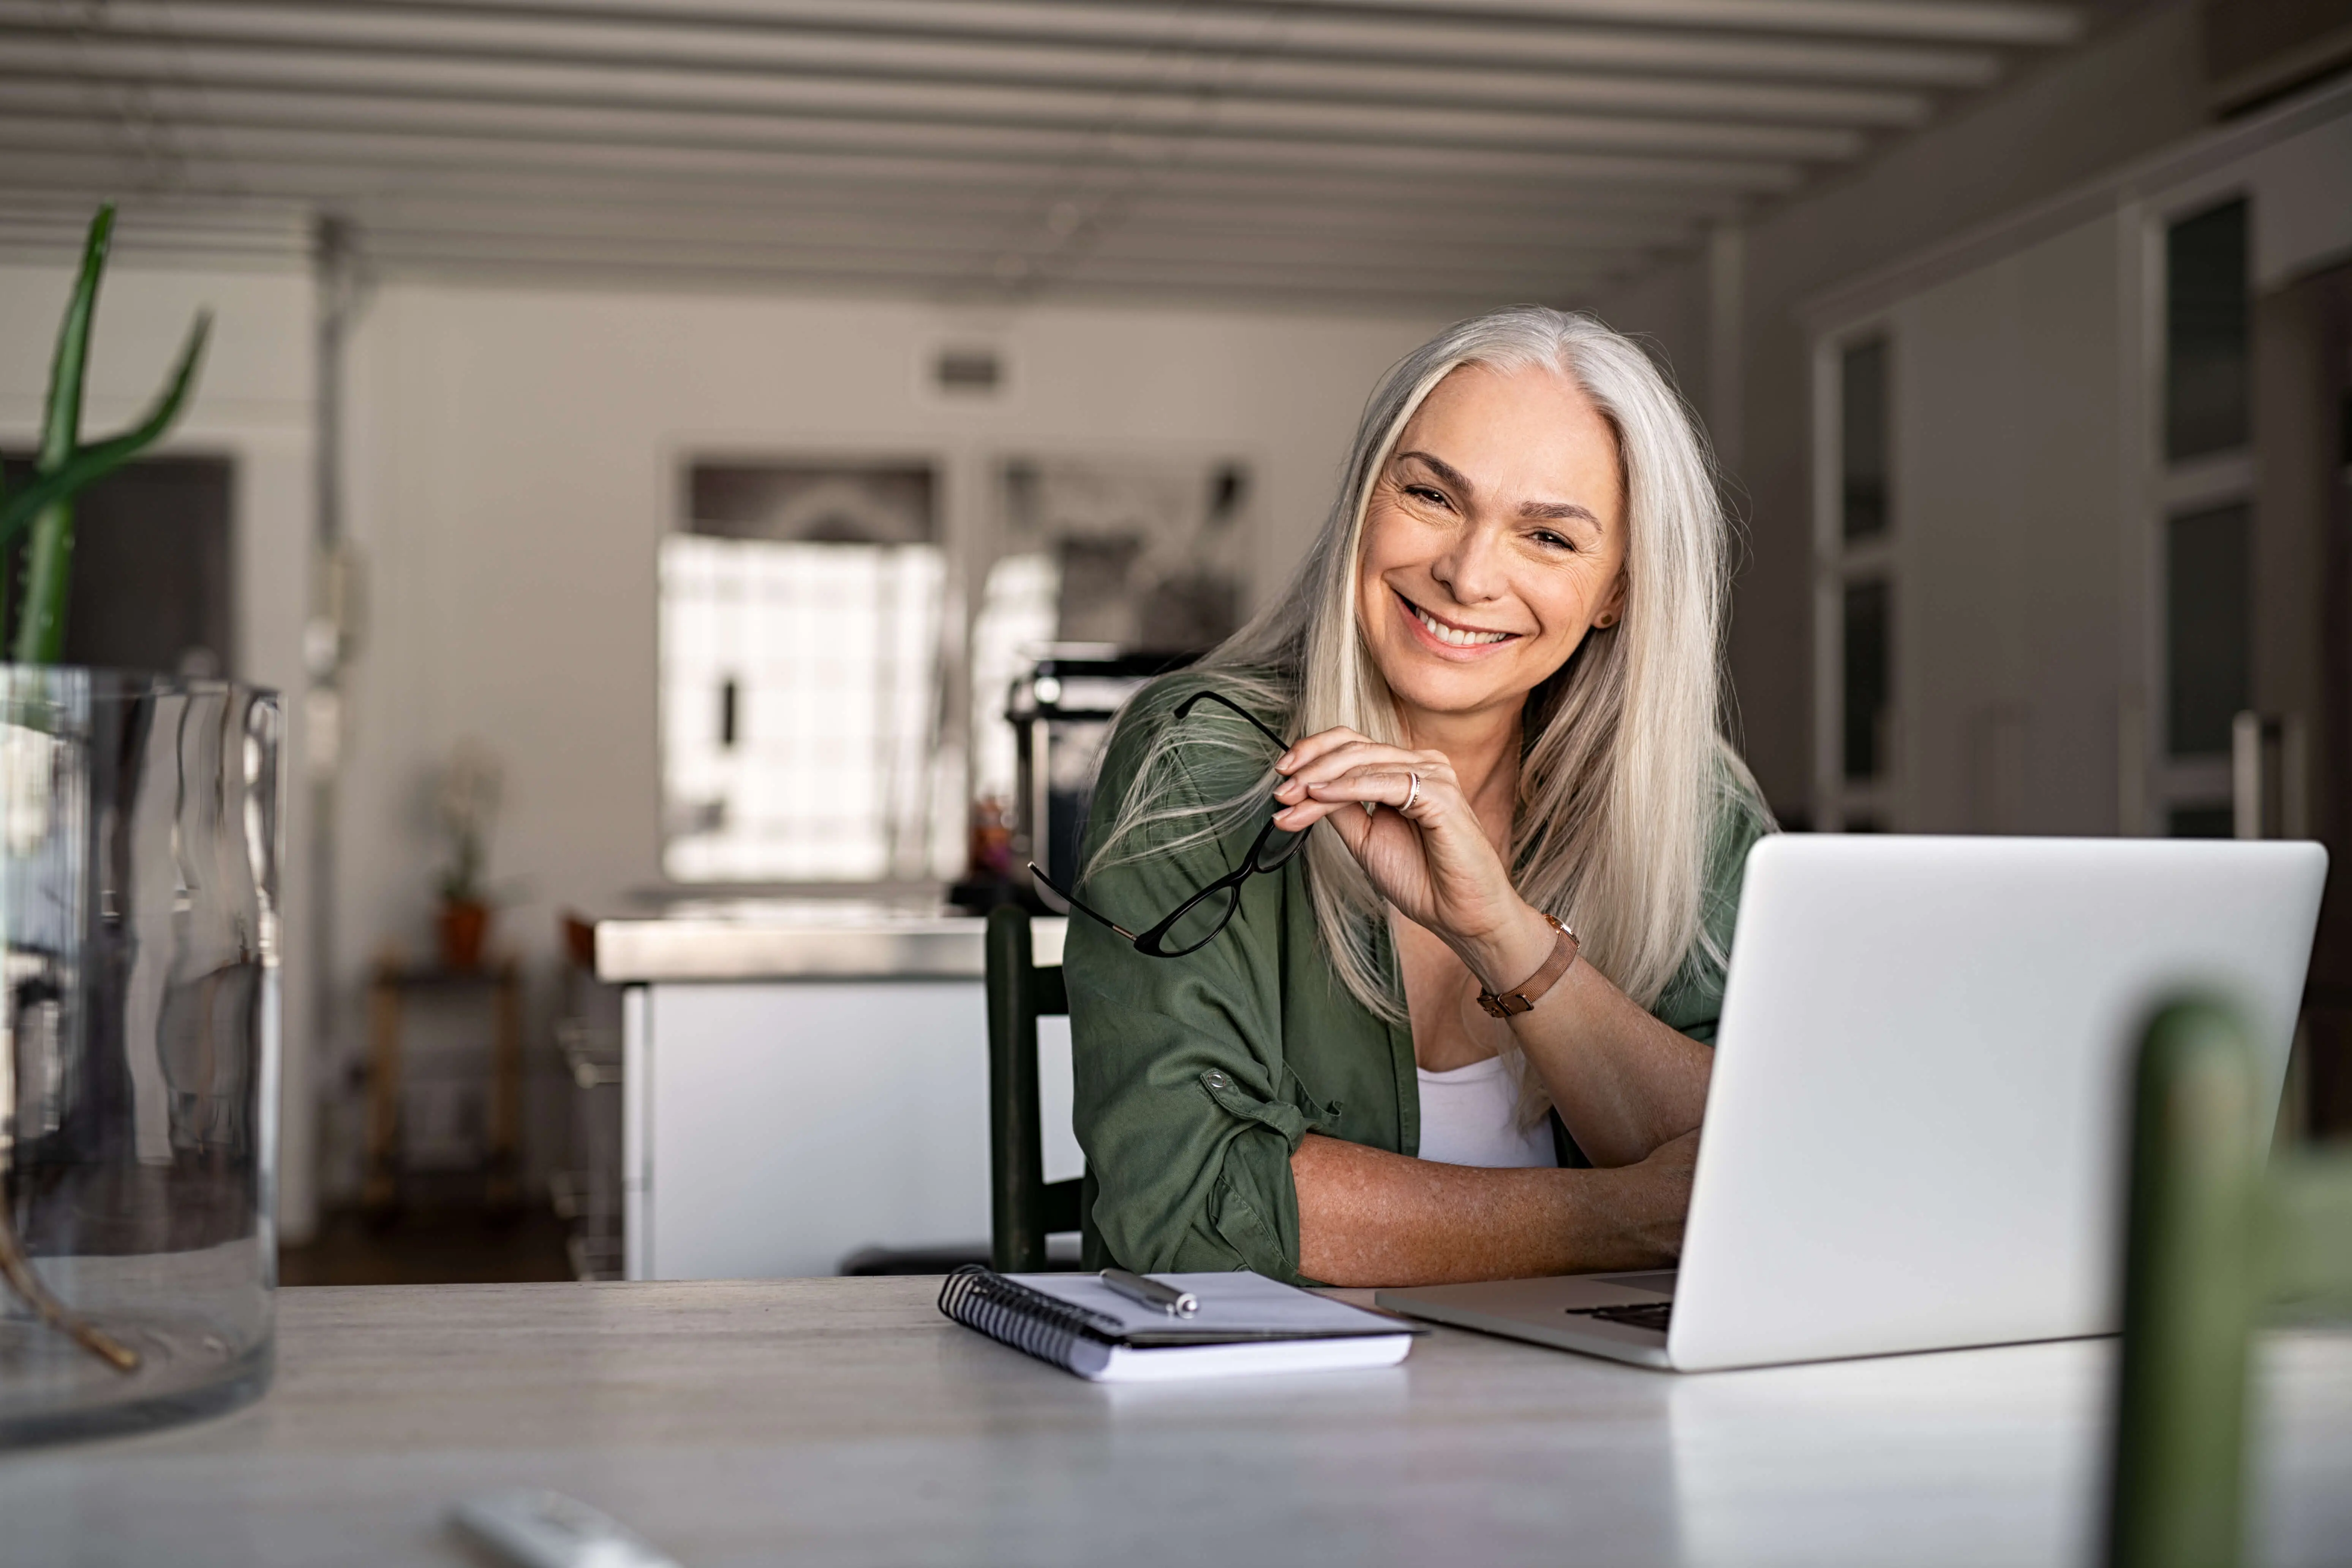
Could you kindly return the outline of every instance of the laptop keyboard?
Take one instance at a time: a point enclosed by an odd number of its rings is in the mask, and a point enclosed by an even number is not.
[[[1566,1310],[1569,1315],[1583,1315],[1605,1321],[1664,1332],[1669,1329],[1673,1302],[1668,1301]]]

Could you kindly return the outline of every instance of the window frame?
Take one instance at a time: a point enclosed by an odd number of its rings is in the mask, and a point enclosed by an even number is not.
[[[1816,336],[1812,353],[1813,659],[1814,669],[1813,824],[1820,831],[1894,831],[1904,822],[1903,792],[1906,773],[1902,609],[1899,384],[1902,362],[1900,334],[1891,312],[1876,312]],[[1885,585],[1885,693],[1879,772],[1870,779],[1851,779],[1846,773],[1846,608],[1850,590],[1872,583]],[[1848,355],[1873,343],[1881,346],[1885,495],[1881,527],[1853,539],[1846,535],[1845,386]]]
[[[2174,756],[2169,735],[2170,657],[2168,542],[2173,519],[2239,503],[2248,508],[2250,551],[2259,535],[2251,416],[2245,447],[2175,460],[2169,448],[2169,237],[2175,226],[2239,200],[2247,204],[2248,282],[2251,328],[2256,192],[2241,171],[2234,170],[2171,188],[2159,198],[2128,205],[2120,216],[2137,283],[2139,366],[2132,381],[2141,406],[2130,427],[2138,447],[2136,517],[2138,559],[2132,588],[2138,602],[2139,697],[2126,707],[2123,742],[2125,786],[2118,806],[2120,832],[2135,836],[2169,837],[2177,816],[2226,808],[2234,797],[2229,754]]]

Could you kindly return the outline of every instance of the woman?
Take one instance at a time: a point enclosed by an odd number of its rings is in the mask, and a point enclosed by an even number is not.
[[[1089,1162],[1095,1250],[1133,1269],[1241,1268],[1339,1285],[1429,1282],[1654,1265],[1677,1254],[1741,866],[1769,818],[1718,726],[1726,531],[1702,444],[1683,405],[1638,348],[1588,317],[1523,306],[1458,324],[1399,364],[1369,404],[1330,518],[1286,595],[1201,665],[1141,692],[1118,723],[1101,773],[1066,961],[1076,1042],[1077,1134]]]

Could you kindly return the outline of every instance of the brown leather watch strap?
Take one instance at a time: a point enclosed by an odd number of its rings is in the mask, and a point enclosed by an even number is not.
[[[1506,1018],[1530,1011],[1575,962],[1580,944],[1573,930],[1548,912],[1544,917],[1558,933],[1554,949],[1541,967],[1524,984],[1501,996],[1482,988],[1477,996],[1479,1005],[1492,1017]]]

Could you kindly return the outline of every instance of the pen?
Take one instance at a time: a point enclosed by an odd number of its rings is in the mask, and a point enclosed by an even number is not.
[[[1113,1268],[1102,1270],[1099,1277],[1103,1284],[1118,1294],[1148,1306],[1157,1307],[1172,1316],[1190,1316],[1198,1311],[1198,1299],[1191,1293],[1125,1269]]]

